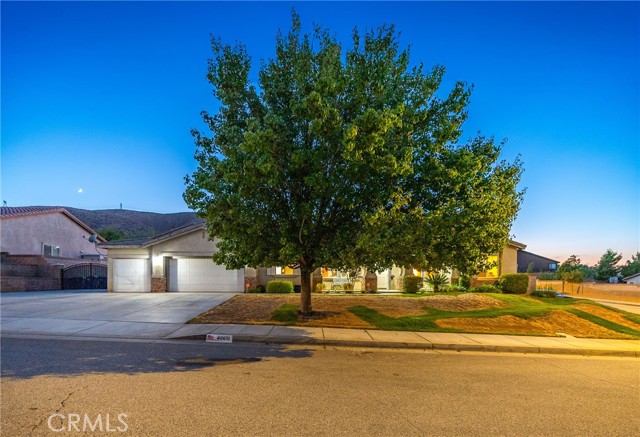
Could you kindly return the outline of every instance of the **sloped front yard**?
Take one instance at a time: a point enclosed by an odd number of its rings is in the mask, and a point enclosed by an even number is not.
[[[574,299],[543,299],[512,295],[463,293],[459,294],[442,294],[416,297],[374,296],[333,296],[313,295],[314,314],[309,317],[302,317],[297,314],[299,295],[259,295],[253,294],[239,295],[193,319],[190,323],[229,323],[285,325],[396,330],[506,334],[555,336],[561,333],[578,337],[593,338],[640,339],[640,316],[605,307],[590,301]]]

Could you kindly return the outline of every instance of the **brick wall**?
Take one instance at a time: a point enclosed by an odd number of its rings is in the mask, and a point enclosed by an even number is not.
[[[151,278],[151,292],[166,292],[167,290],[167,280],[164,276],[160,278]]]

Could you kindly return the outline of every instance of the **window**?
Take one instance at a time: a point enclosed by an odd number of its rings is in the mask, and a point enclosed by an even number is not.
[[[549,263],[549,270],[557,270],[557,264],[555,263]]]
[[[498,267],[499,263],[498,256],[489,256],[488,259],[488,263],[493,264],[493,267],[486,271],[487,272],[482,272],[477,275],[480,277],[492,278],[496,278],[499,276],[498,273],[499,269]]]
[[[274,270],[275,270],[274,273],[276,275],[293,275],[294,273],[292,268],[290,267],[275,267]]]
[[[45,256],[59,257],[60,255],[60,246],[58,246],[44,245],[44,249],[43,251]]]

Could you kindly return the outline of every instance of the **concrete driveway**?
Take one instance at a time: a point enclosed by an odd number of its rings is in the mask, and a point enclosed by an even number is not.
[[[14,293],[1,293],[0,298],[0,333],[5,334],[40,334],[103,337],[161,338],[183,327],[185,323],[200,313],[233,297],[234,293],[108,293],[104,291],[86,290],[84,291],[57,291]]]

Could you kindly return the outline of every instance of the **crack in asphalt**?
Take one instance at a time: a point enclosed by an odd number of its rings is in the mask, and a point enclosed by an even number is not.
[[[31,432],[33,432],[42,425],[45,420],[46,419],[50,418],[52,415],[60,413],[60,411],[64,408],[66,403],[72,395],[76,393],[89,387],[89,385],[86,385],[82,387],[74,390],[69,393],[61,402],[60,400],[60,405],[54,412],[47,416],[42,418],[36,425],[32,427]]]

